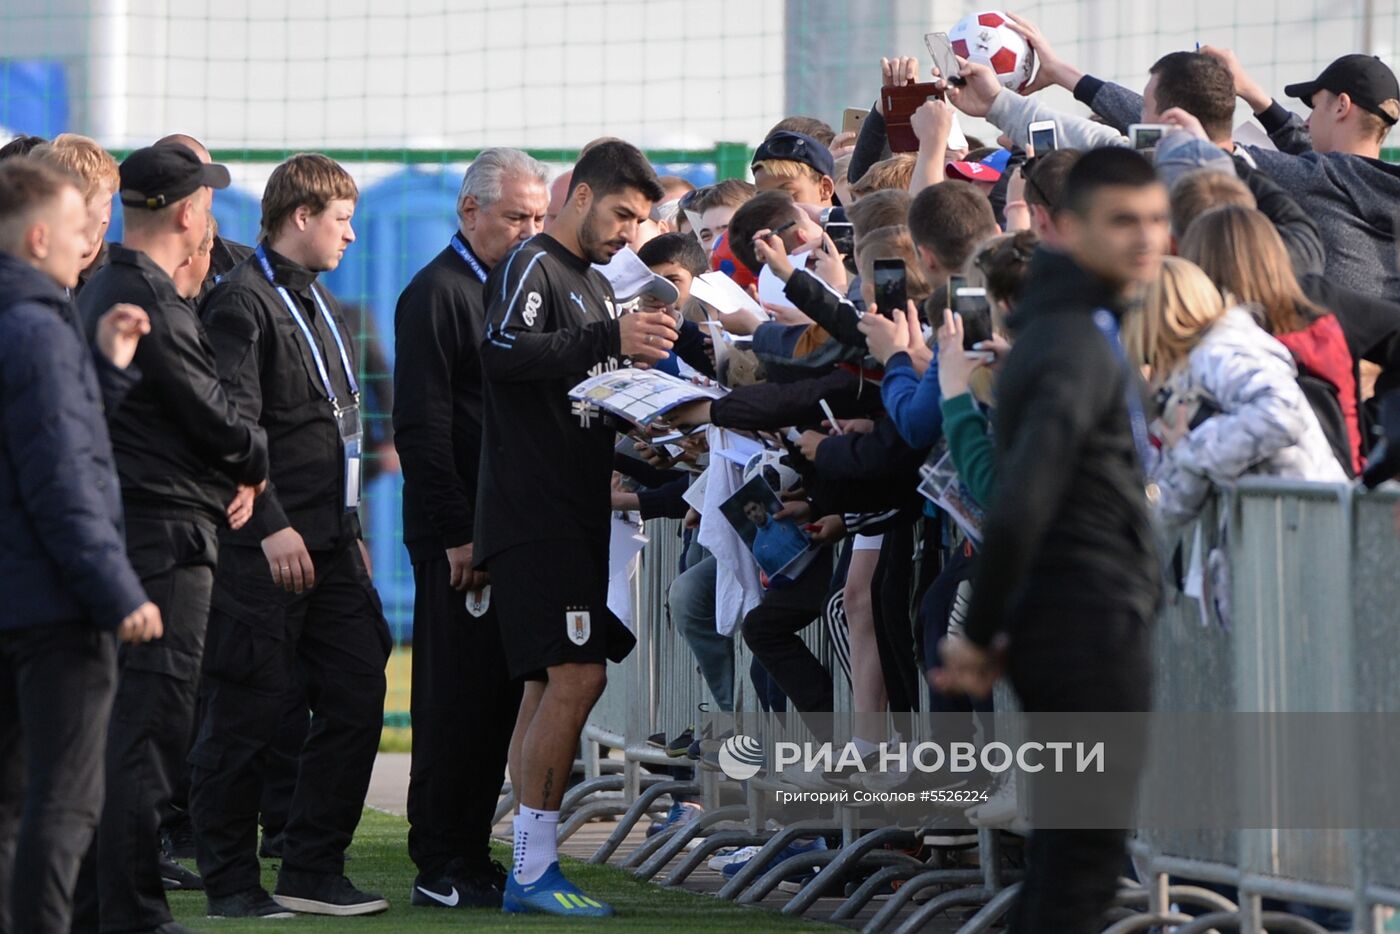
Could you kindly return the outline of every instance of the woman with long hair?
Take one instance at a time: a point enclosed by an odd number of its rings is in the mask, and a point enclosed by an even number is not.
[[[1245,474],[1271,475],[1309,481],[1342,482],[1347,479],[1298,383],[1290,350],[1267,333],[1244,308],[1230,306],[1202,270],[1184,258],[1167,257],[1157,284],[1149,289],[1143,309],[1125,319],[1123,337],[1129,357],[1145,368],[1162,408],[1156,434],[1162,442],[1161,457],[1151,474],[1160,494],[1156,508],[1169,525],[1183,524],[1198,515],[1212,486],[1229,486]]]
[[[1329,440],[1348,474],[1355,476],[1362,468],[1362,434],[1359,419],[1359,401],[1356,363],[1337,315],[1307,298],[1292,269],[1286,248],[1274,225],[1258,210],[1232,205],[1209,210],[1191,223],[1180,244],[1180,255],[1198,265],[1222,292],[1259,309],[1262,326],[1291,351],[1300,373],[1303,389],[1325,429],[1333,425]],[[1338,409],[1345,436],[1337,429]]]

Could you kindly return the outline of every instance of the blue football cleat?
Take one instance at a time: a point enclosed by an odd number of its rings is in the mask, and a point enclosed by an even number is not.
[[[610,906],[584,894],[564,876],[556,860],[536,882],[526,885],[519,884],[512,875],[508,879],[503,898],[503,910],[508,913],[544,913],[567,917],[609,917],[615,913]]]

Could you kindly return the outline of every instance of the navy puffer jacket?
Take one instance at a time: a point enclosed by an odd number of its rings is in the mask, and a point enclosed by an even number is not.
[[[0,252],[0,630],[85,621],[110,630],[148,599],[126,556],[119,485],[104,414],[139,377],[96,358],[80,335],[75,310],[64,291],[46,276],[12,256]]]

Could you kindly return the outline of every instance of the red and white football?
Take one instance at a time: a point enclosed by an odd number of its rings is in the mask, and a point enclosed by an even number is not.
[[[992,67],[1002,85],[1013,90],[1019,90],[1030,82],[1034,73],[1034,53],[1022,36],[1011,28],[1004,13],[997,11],[986,11],[968,15],[958,22],[948,34],[956,55]]]

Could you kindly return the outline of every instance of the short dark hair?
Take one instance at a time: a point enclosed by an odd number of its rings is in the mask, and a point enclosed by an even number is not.
[[[726,179],[695,191],[691,201],[685,205],[687,209],[701,214],[714,207],[724,206],[738,208],[754,196],[757,190],[753,184],[741,179]]]
[[[570,197],[579,184],[586,183],[597,199],[629,189],[637,190],[653,203],[663,200],[665,193],[652,166],[641,151],[630,143],[610,139],[592,146],[584,153],[574,167],[568,193]]]
[[[847,218],[851,224],[857,241],[870,231],[889,226],[907,225],[910,205],[913,199],[907,190],[890,188],[876,191],[864,196],[845,209]]]
[[[1212,141],[1222,141],[1230,138],[1233,129],[1235,106],[1234,82],[1229,67],[1215,57],[1198,52],[1178,51],[1162,56],[1148,71],[1158,79],[1155,95],[1158,114],[1176,106],[1196,117]]]
[[[47,142],[46,138],[30,135],[21,134],[16,136],[0,148],[0,161],[19,156],[25,156],[36,147]]]
[[[922,189],[910,205],[908,224],[914,243],[931,251],[942,266],[948,269],[959,269],[964,265],[978,243],[1000,232],[988,197],[974,186],[958,181],[946,181]]]
[[[0,249],[9,250],[14,248],[31,221],[31,217],[41,206],[57,197],[65,187],[71,187],[81,195],[82,180],[62,169],[43,162],[26,158],[13,158],[0,163]]]
[[[1059,149],[1037,156],[1026,180],[1025,199],[1029,204],[1042,206],[1052,213],[1058,212],[1064,202],[1064,189],[1066,180],[1073,165],[1083,153],[1077,149]]]
[[[666,263],[674,263],[686,269],[695,277],[709,270],[709,259],[704,249],[694,235],[672,232],[657,236],[646,243],[638,250],[638,257],[650,268]]]
[[[1139,152],[1120,146],[1111,146],[1088,150],[1074,163],[1066,179],[1062,209],[1073,211],[1082,217],[1087,215],[1092,197],[1101,189],[1113,187],[1141,188],[1162,184],[1154,168]]]
[[[772,127],[765,135],[765,139],[780,131],[802,133],[815,139],[824,146],[830,146],[834,139],[836,134],[832,126],[817,118],[797,115],[784,118]]]
[[[762,266],[757,258],[752,241],[755,234],[762,229],[776,229],[796,217],[799,210],[791,194],[783,190],[775,189],[759,193],[739,208],[732,217],[728,226],[727,235],[730,249],[736,258],[754,274],[758,274]]]

